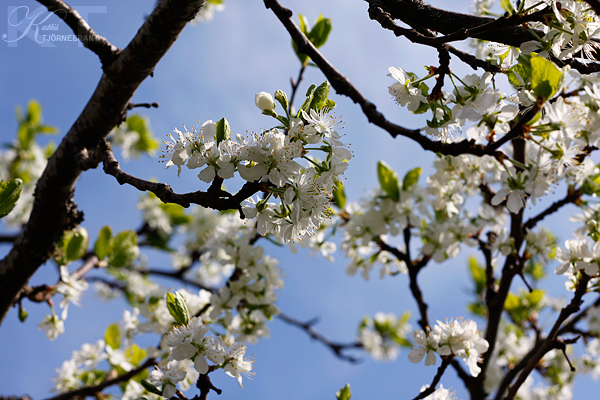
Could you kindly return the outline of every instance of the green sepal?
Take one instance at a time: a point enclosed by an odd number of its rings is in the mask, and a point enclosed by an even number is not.
[[[175,319],[176,323],[186,325],[189,321],[189,311],[186,304],[185,300],[181,294],[177,292],[173,293],[166,293],[166,302],[168,310],[172,317]]]
[[[308,89],[306,93],[306,98],[302,106],[298,112],[297,116],[300,117],[301,115],[301,111],[303,110],[306,112],[308,112],[310,108],[310,103],[311,105],[314,95],[315,87],[316,87],[313,83]]]
[[[162,397],[162,391],[157,388],[146,380],[143,380],[140,382],[144,389],[151,393],[155,394]]]
[[[217,122],[216,125],[216,130],[215,139],[218,145],[221,141],[228,140],[231,138],[231,131],[230,126],[226,118],[223,118]]]
[[[274,95],[275,100],[278,101],[283,108],[287,113],[287,110],[289,106],[289,102],[286,93],[281,90],[277,90]]]
[[[382,189],[387,195],[395,201],[399,201],[400,195],[400,190],[398,178],[397,174],[388,164],[383,161],[378,161],[377,167],[378,179]]]
[[[408,171],[403,180],[403,185],[402,189],[403,191],[407,191],[409,190],[418,182],[420,175],[422,171],[420,167],[415,168]]]
[[[339,400],[349,400],[351,397],[350,385],[348,384],[346,384],[343,388],[336,392],[336,399]]]
[[[18,178],[13,179],[8,181],[9,182],[0,181],[0,218],[1,218],[9,214],[14,208],[21,194],[23,185],[23,181]]]
[[[335,181],[336,188],[332,191],[334,205],[335,204],[341,210],[345,207],[346,201],[346,196],[343,184],[339,181]]]

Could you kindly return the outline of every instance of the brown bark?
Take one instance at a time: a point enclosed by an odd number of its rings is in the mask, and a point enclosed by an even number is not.
[[[81,151],[94,149],[122,119],[123,113],[136,90],[175,41],[185,26],[195,15],[206,0],[161,0],[128,46],[120,52],[116,52],[114,61],[103,65],[104,73],[91,98],[50,159],[46,168],[37,185],[33,209],[29,220],[10,252],[0,263],[0,323],[21,290],[35,272],[46,260],[64,231],[82,222],[82,215],[72,201],[76,182],[81,172],[76,160]]]

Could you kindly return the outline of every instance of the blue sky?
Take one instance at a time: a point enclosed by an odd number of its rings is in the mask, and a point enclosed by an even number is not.
[[[270,127],[271,121],[254,107],[254,94],[261,91],[290,90],[289,79],[297,76],[299,64],[283,27],[261,1],[226,1],[225,11],[216,14],[212,22],[188,27],[134,96],[133,102],[160,102],[160,108],[138,111],[149,118],[155,135],[161,139],[175,128],[210,119],[228,118],[234,134]],[[355,399],[415,397],[422,385],[430,382],[437,369],[409,363],[404,352],[394,363],[378,363],[365,356],[363,362],[355,366],[336,359],[324,346],[310,340],[305,333],[276,319],[270,326],[272,337],[249,349],[256,361],[256,377],[241,390],[233,379],[218,373],[211,375],[214,385],[225,390],[219,399],[333,399],[336,391],[349,382]],[[269,253],[279,258],[286,282],[278,303],[282,311],[299,319],[322,318],[316,328],[335,341],[353,342],[360,317],[382,311],[400,315],[407,309],[417,313],[404,276],[379,280],[375,273],[370,283],[344,273],[346,262],[340,253],[333,264],[320,258],[268,248]],[[0,40],[0,142],[12,142],[16,129],[14,106],[36,98],[43,105],[45,122],[58,126],[60,135],[51,139],[58,142],[80,113],[101,77],[100,63],[95,55],[75,42],[55,43],[56,47],[43,47],[26,36],[12,47]],[[394,37],[368,18],[366,2],[355,0],[305,1],[287,0],[282,4],[314,21],[320,13],[332,19],[333,29],[328,43],[321,49],[326,57],[391,120],[409,128],[424,127],[425,121],[396,106],[386,91],[392,80],[386,76],[388,67],[397,66],[424,76],[423,65],[436,65],[437,53]],[[71,308],[66,324],[66,333],[51,343],[36,327],[48,310],[44,304],[25,304],[31,316],[24,324],[19,323],[13,309],[0,328],[0,394],[28,394],[35,399],[50,397],[52,372],[82,344],[100,339],[107,324],[120,320],[124,302],[101,303],[90,292],[83,298],[83,308]],[[356,201],[376,185],[376,161],[383,159],[401,174],[420,164],[427,175],[433,156],[407,140],[395,139],[368,123],[358,107],[345,98],[333,96],[338,105],[336,113],[345,122],[343,133],[355,156],[346,174],[348,199]],[[76,187],[75,201],[85,213],[84,225],[90,233],[92,243],[102,225],[110,224],[114,231],[138,228],[141,214],[134,206],[140,195],[134,188],[119,186],[116,181],[99,170],[84,172]],[[466,277],[466,260],[462,257],[429,267],[420,275],[432,320],[463,316],[470,285]],[[121,49],[127,45],[156,1],[129,1],[96,0],[69,3],[74,7],[106,6],[106,12],[89,13],[88,21],[95,30]],[[122,163],[123,169],[137,177],[167,182],[179,193],[203,189],[195,174],[182,173],[178,179],[173,169],[167,171],[152,157]],[[3,1],[0,7],[0,35],[8,31],[7,16],[9,6],[27,6],[34,10],[40,5],[31,0]],[[56,267],[48,262],[33,278],[31,284],[56,283]],[[464,391],[452,370],[445,375],[441,383],[456,390],[459,398]],[[320,83],[325,79],[316,68],[308,69],[301,92],[311,83]],[[437,2],[435,6],[467,10],[468,2]],[[63,22],[53,16],[61,34],[72,34]],[[452,66],[460,73],[471,73],[457,63]],[[0,256],[9,251],[7,245],[0,245]],[[156,267],[167,267],[159,257]]]

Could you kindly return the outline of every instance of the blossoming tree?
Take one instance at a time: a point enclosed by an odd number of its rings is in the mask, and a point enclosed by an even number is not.
[[[357,360],[353,352],[363,352],[377,359],[437,365],[419,391],[401,398],[454,399],[456,394],[443,384],[448,370],[453,368],[470,399],[570,399],[577,372],[600,376],[600,297],[597,292],[600,257],[599,205],[600,171],[593,159],[600,145],[600,66],[597,62],[600,4],[595,1],[476,1],[470,15],[435,8],[417,0],[366,0],[369,18],[399,39],[436,50],[438,55],[419,76],[390,59],[388,93],[398,106],[423,117],[422,127],[412,129],[390,122],[320,51],[330,35],[332,20],[321,16],[312,24],[301,15],[298,20],[276,0],[263,0],[290,36],[301,67],[290,88],[269,93],[257,88],[252,108],[265,116],[265,129],[257,133],[235,134],[227,119],[207,120],[190,128],[178,125],[164,142],[160,160],[174,175],[196,174],[201,190],[178,194],[168,184],[127,173],[116,159],[154,153],[158,146],[146,118],[132,112],[133,107],[158,105],[131,103],[132,96],[190,21],[209,19],[224,6],[220,0],[160,0],[130,43],[121,50],[96,33],[79,14],[62,0],[38,0],[86,40],[82,43],[99,57],[104,73],[91,99],[56,149],[38,145],[39,133],[52,133],[55,128],[42,122],[40,105],[34,101],[17,113],[18,135],[1,156],[0,214],[7,229],[18,228],[17,234],[1,236],[12,246],[0,264],[0,318],[27,319],[26,307],[49,307],[48,315],[38,324],[50,341],[63,334],[71,302],[77,305],[92,281],[103,298],[124,297],[128,303],[120,322],[107,326],[96,342],[83,344],[57,371],[54,399],[112,396],[128,399],[188,398],[203,399],[222,393],[210,379],[221,372],[242,384],[262,355],[246,356],[247,344],[269,336],[269,323],[276,317],[298,327],[333,351],[342,363]],[[412,328],[409,312],[380,313],[359,320],[356,340],[346,344],[328,340],[310,323],[303,323],[280,311],[276,300],[285,280],[267,244],[308,247],[331,261],[338,248],[347,262],[346,273],[368,280],[377,268],[381,278],[405,276],[418,313]],[[337,98],[350,97],[371,123],[402,143],[410,141],[436,156],[430,177],[423,177],[419,166],[400,174],[382,160],[376,166],[378,181],[369,196],[359,202],[346,201],[344,173],[355,158],[348,143],[355,133],[333,114]],[[142,228],[116,232],[109,225],[89,234],[73,196],[78,177],[99,166],[118,183],[139,190]],[[433,264],[448,262],[466,249],[473,257],[467,262],[474,291],[464,312],[430,318],[427,285],[418,275]],[[563,244],[541,224],[569,205],[574,205],[577,228]],[[47,262],[58,266],[57,281],[36,287],[27,282]],[[173,268],[153,269],[145,263],[144,251],[169,253]],[[543,287],[547,273],[563,276],[567,287],[553,298]],[[308,66],[317,66],[325,78],[300,90]],[[349,384],[336,393],[338,400],[352,397]],[[154,335],[157,345],[141,345],[141,335]],[[160,277],[177,282],[181,287],[168,291]],[[461,76],[452,71],[466,65],[474,72]],[[549,205],[541,204],[540,198],[552,195],[557,199]]]

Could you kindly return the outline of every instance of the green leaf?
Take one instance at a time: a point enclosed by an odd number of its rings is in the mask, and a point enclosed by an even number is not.
[[[87,252],[88,240],[88,234],[86,228],[80,228],[73,230],[65,231],[55,249],[55,252],[53,256],[58,265],[66,265],[70,262],[80,259]]]
[[[231,131],[230,126],[228,122],[224,117],[216,123],[216,130],[215,139],[217,143],[217,144],[225,140],[229,140],[231,137]]]
[[[304,15],[300,14],[298,15],[299,19],[299,27],[302,32],[308,37],[309,32],[308,30],[309,28],[308,21]],[[305,54],[303,54],[299,53],[296,43],[292,40],[292,45],[295,52],[304,67],[305,66],[307,65],[309,61],[309,57]]]
[[[520,301],[517,295],[513,294],[514,293],[509,293],[506,298],[504,309],[508,311],[512,311],[516,309],[520,306]]]
[[[42,108],[40,104],[37,100],[30,100],[28,103],[28,108],[25,121],[27,124],[37,125],[41,122],[42,118]]]
[[[125,357],[127,361],[136,366],[137,366],[146,358],[147,352],[135,344],[130,345],[132,346],[126,348],[125,353]]]
[[[468,304],[468,308],[471,313],[475,315],[482,316],[486,316],[487,314],[487,307],[483,304],[480,302],[474,302],[476,303],[472,303]]]
[[[403,180],[403,185],[402,189],[403,191],[407,191],[409,190],[417,183],[420,176],[421,172],[422,171],[420,167],[418,167],[408,171]]]
[[[481,294],[485,288],[486,284],[486,272],[484,267],[479,265],[475,257],[470,257],[469,262],[469,267],[471,274],[473,280],[475,284],[475,291],[477,294]]]
[[[309,109],[314,109],[319,110],[324,107],[327,103],[327,99],[330,91],[330,87],[329,82],[325,81],[315,89],[312,100],[310,104]]]
[[[331,20],[320,15],[319,16],[314,26],[308,34],[307,36],[317,49],[325,44],[332,29]]]
[[[137,245],[137,233],[131,230],[127,230],[119,233],[112,241],[112,252],[109,256],[108,263],[114,267],[121,268],[131,264],[139,255],[139,248]]]
[[[118,324],[114,323],[109,325],[104,334],[104,339],[105,343],[113,349],[118,349],[121,345],[121,330]]]
[[[30,149],[37,133],[51,134],[58,132],[57,128],[50,125],[42,125],[42,108],[39,102],[35,100],[30,100],[28,104],[26,115],[23,118],[21,108],[17,105],[16,110],[17,119],[19,124],[17,136],[20,149],[25,150]]]
[[[334,203],[339,209],[343,209],[345,207],[346,201],[346,196],[345,191],[343,185],[340,181],[335,181],[336,189],[334,189],[332,194]]]
[[[514,14],[514,8],[510,0],[500,0],[500,4],[503,9],[510,15]]]
[[[556,91],[560,84],[562,76],[562,72],[554,63],[539,56],[531,57],[531,87],[537,99],[548,100]]]
[[[173,293],[167,293],[166,298],[166,302],[169,312],[178,324],[187,324],[189,321],[189,312],[185,300],[181,294],[177,292]]]
[[[348,384],[347,383],[344,387],[337,392],[336,393],[336,399],[339,400],[348,400],[351,398],[350,385]]]
[[[142,380],[141,383],[141,384],[144,388],[146,390],[151,393],[155,394],[162,397],[162,391],[161,391],[153,385],[151,384],[146,380]]]
[[[84,228],[78,228],[76,231],[72,232],[68,241],[66,244],[65,255],[67,262],[71,262],[79,259],[85,255],[87,251],[88,243],[89,239],[87,230]]]
[[[107,257],[111,251],[112,243],[111,245],[112,231],[110,226],[104,226],[100,231],[98,237],[94,246],[94,251],[97,257],[101,260]]]
[[[530,306],[533,307],[537,307],[542,300],[545,293],[545,291],[540,289],[535,289],[528,294],[524,297],[528,300]]]
[[[169,216],[171,224],[176,225],[184,225],[191,222],[192,218],[188,215],[185,214],[185,208],[180,205],[172,203],[162,203],[160,206],[165,213]]]
[[[84,386],[94,386],[99,384],[103,382],[107,376],[107,372],[97,369],[93,369],[95,370],[87,371],[83,372],[78,378],[83,382]]]
[[[299,19],[300,29],[306,36],[309,32],[309,26],[307,18],[304,15],[300,14],[298,15]]]
[[[23,185],[23,181],[19,178],[15,178],[7,182],[0,181],[0,218],[1,218],[9,214],[14,208],[21,194]]]
[[[154,138],[152,130],[150,129],[148,119],[138,114],[135,114],[128,117],[126,122],[128,131],[133,131],[138,133],[138,140],[134,143],[133,147],[141,153],[151,153],[159,147],[159,141],[155,138]]]
[[[530,61],[532,57],[531,55],[527,55],[521,54],[518,59],[519,63],[509,68],[507,75],[509,82],[516,88],[527,87],[529,83],[531,76],[531,63]]]
[[[387,195],[395,201],[399,201],[400,194],[400,190],[398,178],[397,174],[388,164],[383,161],[378,161],[377,167],[378,179],[382,189]]]

